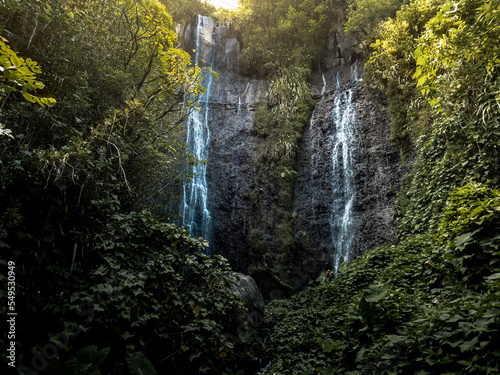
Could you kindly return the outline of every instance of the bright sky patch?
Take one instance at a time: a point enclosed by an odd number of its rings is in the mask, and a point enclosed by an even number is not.
[[[238,0],[208,0],[208,2],[217,7],[222,7],[228,9],[236,9],[238,6]]]

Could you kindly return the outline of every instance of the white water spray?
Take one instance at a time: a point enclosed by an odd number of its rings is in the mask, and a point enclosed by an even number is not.
[[[334,104],[332,114],[332,120],[335,127],[335,133],[332,139],[332,159],[333,177],[332,182],[333,204],[330,219],[333,252],[332,256],[333,268],[336,274],[342,262],[351,260],[351,253],[353,241],[353,224],[352,209],[355,198],[354,187],[354,175],[352,167],[352,156],[355,137],[356,115],[353,99],[353,90],[358,79],[356,65],[351,68],[351,81],[347,90],[341,92],[338,72],[336,78],[336,87]]]
[[[198,98],[200,110],[193,111],[187,120],[186,126],[187,130],[187,143],[193,155],[203,162],[193,167],[193,176],[192,181],[184,185],[183,210],[183,226],[190,231],[192,236],[196,237],[201,236],[208,240],[209,234],[211,217],[207,205],[207,199],[208,193],[206,176],[208,153],[208,149],[210,138],[210,133],[208,120],[209,114],[209,103],[213,76],[208,69],[203,69],[203,76],[206,80],[206,92]],[[195,63],[199,63],[200,43],[205,26],[209,24],[209,18],[197,15],[197,19],[195,49]],[[215,59],[214,46],[212,45],[210,60],[208,62],[211,70]]]

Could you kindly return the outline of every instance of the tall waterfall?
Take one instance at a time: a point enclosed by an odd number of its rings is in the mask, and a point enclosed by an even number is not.
[[[183,207],[183,226],[190,231],[192,236],[196,237],[201,236],[208,240],[210,233],[210,213],[207,206],[207,185],[206,176],[208,153],[208,148],[210,137],[210,133],[208,121],[210,96],[213,77],[209,70],[204,69],[203,74],[206,84],[206,92],[198,98],[200,110],[196,110],[192,112],[187,120],[186,126],[187,130],[187,142],[192,154],[203,162],[193,167],[193,180],[184,186]],[[198,65],[200,58],[201,39],[203,38],[204,27],[212,20],[207,17],[199,16],[198,14],[195,35],[195,52],[194,63]],[[215,58],[215,48],[211,48],[210,56],[207,65],[211,70],[213,66]]]
[[[333,255],[333,267],[336,274],[342,262],[352,260],[351,249],[353,242],[353,224],[352,209],[355,196],[353,187],[354,183],[354,175],[352,167],[353,144],[355,137],[356,113],[353,101],[353,90],[357,81],[357,75],[356,64],[351,67],[351,79],[347,90],[341,92],[338,72],[336,78],[336,88],[332,116],[332,120],[335,130],[332,139],[332,160],[333,176],[332,183],[333,205],[330,216],[330,228],[332,237]]]

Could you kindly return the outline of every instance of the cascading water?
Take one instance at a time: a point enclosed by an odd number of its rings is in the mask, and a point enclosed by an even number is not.
[[[198,98],[200,110],[196,110],[191,113],[187,120],[186,126],[187,130],[187,143],[193,155],[203,162],[193,167],[193,174],[192,181],[184,185],[183,210],[183,226],[190,231],[192,236],[196,237],[200,236],[209,240],[210,230],[210,213],[207,206],[207,198],[208,194],[206,176],[207,165],[205,161],[208,159],[208,148],[210,137],[210,133],[208,121],[209,109],[209,103],[213,78],[211,72],[215,57],[215,48],[211,48],[211,55],[208,64],[210,70],[204,69],[203,74],[206,84],[206,92]],[[198,15],[195,36],[195,53],[194,62],[198,65],[201,43],[201,39],[205,24],[208,24],[209,18]]]
[[[325,92],[326,92],[326,79],[324,73],[321,73],[322,77],[322,87],[320,101],[323,100]],[[312,129],[315,118],[315,116],[316,106],[315,106],[311,115],[309,126],[309,129]]]
[[[353,189],[354,181],[354,175],[352,167],[352,161],[353,144],[355,136],[356,114],[353,99],[353,90],[357,81],[357,75],[356,64],[351,67],[351,79],[348,90],[341,91],[338,72],[336,78],[336,86],[335,97],[332,115],[332,121],[335,127],[335,133],[332,138],[332,159],[333,177],[332,182],[333,204],[330,219],[330,226],[332,238],[333,256],[333,267],[336,275],[342,262],[351,260],[350,252],[353,242],[353,223],[352,210],[355,194]]]

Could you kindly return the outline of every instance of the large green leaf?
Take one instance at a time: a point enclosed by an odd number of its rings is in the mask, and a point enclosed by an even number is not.
[[[74,357],[67,362],[64,367],[65,371],[79,375],[90,375],[101,374],[98,370],[99,366],[103,363],[110,350],[109,347],[99,350],[98,350],[97,346],[92,345],[84,348],[80,350],[76,353]]]
[[[385,297],[389,291],[389,288],[383,285],[373,285],[366,289],[364,296],[367,302],[375,302],[379,301]]]
[[[141,351],[136,353],[132,354],[127,358],[127,362],[129,366],[130,372],[133,375],[156,375],[157,373],[155,369],[151,363]]]

